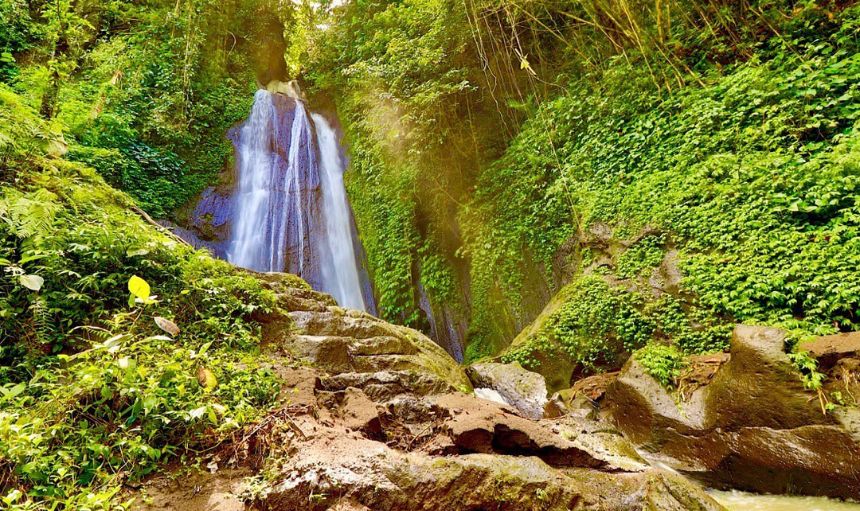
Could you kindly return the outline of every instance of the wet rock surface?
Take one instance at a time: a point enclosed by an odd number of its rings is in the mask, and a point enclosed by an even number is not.
[[[238,433],[204,463],[210,473],[199,473],[190,490],[181,480],[172,486],[161,479],[150,481],[139,493],[158,491],[158,507],[143,504],[140,509],[203,509],[206,502],[228,502],[232,509],[299,510],[454,510],[715,510],[723,509],[695,484],[681,476],[649,468],[620,433],[605,423],[573,416],[536,420],[523,418],[513,407],[476,398],[463,371],[444,351],[419,333],[329,305],[326,297],[303,289],[288,293],[293,284],[269,274],[269,284],[281,297],[282,311],[262,317],[266,351],[283,383],[280,407],[259,422]]]
[[[543,376],[537,373],[525,370],[518,364],[480,363],[469,366],[466,371],[472,385],[476,388],[485,388],[493,390],[508,404],[524,417],[532,419],[540,419],[543,415],[544,408],[547,402],[547,387]]]
[[[860,332],[852,332],[818,337],[807,342],[801,343],[800,349],[807,352],[819,362],[819,370],[824,371],[832,369],[841,361],[845,359],[860,359]]]
[[[773,493],[790,493],[851,498],[860,498],[860,445],[857,441],[856,416],[849,410],[825,414],[816,395],[804,389],[800,376],[784,351],[785,333],[771,328],[738,326],[733,335],[730,357],[709,377],[687,395],[671,393],[648,375],[636,360],[630,360],[607,390],[603,406],[619,429],[645,452],[676,469],[695,476],[712,485]]]
[[[177,483],[151,482],[149,488],[158,488],[159,503],[171,502],[173,507],[144,506],[140,509],[186,509],[187,503],[227,502],[239,509],[292,510],[474,510],[481,509],[520,510],[718,510],[723,509],[698,487],[682,477],[647,467],[617,432],[601,432],[598,424],[582,424],[575,421],[531,421],[513,414],[511,410],[462,393],[423,396],[409,393],[379,404],[355,388],[334,392],[317,388],[308,393],[308,381],[320,383],[325,377],[308,368],[284,369],[284,379],[297,387],[284,389],[284,396],[292,396],[263,428],[256,428],[244,441],[255,446],[231,445],[215,456],[214,474],[198,474],[193,490]],[[238,472],[230,466],[255,467],[255,471]],[[223,479],[234,472],[244,476],[240,481]],[[267,473],[265,482],[253,474]],[[228,496],[223,489],[233,488]]]

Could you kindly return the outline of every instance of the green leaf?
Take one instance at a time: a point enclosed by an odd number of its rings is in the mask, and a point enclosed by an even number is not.
[[[26,388],[26,384],[22,382],[10,388],[0,387],[0,403],[6,402],[23,393]]]
[[[1,499],[5,504],[10,505],[18,501],[23,497],[23,493],[18,489],[14,489]]]
[[[174,340],[170,337],[163,335],[157,335],[153,336],[150,336],[139,342],[144,343],[152,341],[172,341]]]
[[[201,346],[196,355],[196,357],[200,357],[204,355],[208,350],[213,342],[209,342],[205,343]]]
[[[128,335],[126,334],[120,334],[112,337],[103,343],[101,347],[106,349],[110,353],[117,353],[122,347],[121,341]]]
[[[18,263],[21,267],[22,266],[30,262],[48,257],[49,254],[41,253],[37,253],[39,254],[34,254],[21,258]]]

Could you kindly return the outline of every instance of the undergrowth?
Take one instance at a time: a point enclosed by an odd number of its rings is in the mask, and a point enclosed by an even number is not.
[[[4,509],[116,509],[124,507],[119,492],[124,483],[140,479],[176,456],[191,456],[263,414],[273,402],[281,386],[259,353],[260,327],[250,316],[275,309],[275,296],[260,281],[162,234],[131,212],[132,199],[106,185],[92,168],[47,154],[45,148],[62,144],[57,134],[8,90],[0,88],[0,154],[6,179],[0,182],[0,372],[0,495]],[[130,289],[140,294],[140,285],[128,287],[132,276],[147,289],[135,301]],[[6,112],[14,113],[17,122],[10,124]]]

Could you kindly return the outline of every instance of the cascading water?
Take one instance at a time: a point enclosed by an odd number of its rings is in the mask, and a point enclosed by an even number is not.
[[[360,246],[357,242],[353,218],[343,183],[344,165],[336,133],[322,115],[308,113],[302,101],[260,89],[256,94],[250,117],[232,134],[236,151],[237,186],[230,205],[231,227],[225,251],[226,259],[236,265],[259,271],[286,271],[300,275],[315,288],[330,294],[344,307],[375,312],[368,279],[359,262]]]
[[[285,118],[275,103],[275,96],[264,90],[256,92],[252,113],[239,130],[236,143],[238,185],[234,199],[234,217],[226,254],[229,261],[239,266],[259,271],[291,271],[301,275],[304,268],[306,233],[304,206],[308,201],[301,187],[309,185],[305,169],[315,164],[311,128],[302,103],[297,101],[290,120]],[[288,249],[292,257],[287,258]]]
[[[360,279],[360,274],[353,247],[357,244],[353,234],[352,217],[343,180],[344,166],[335,132],[325,118],[318,114],[312,114],[317,133],[317,138],[321,157],[323,214],[325,218],[326,236],[325,240],[332,262],[322,268],[323,286],[329,293],[338,298],[338,302],[343,306],[362,310],[366,309]]]

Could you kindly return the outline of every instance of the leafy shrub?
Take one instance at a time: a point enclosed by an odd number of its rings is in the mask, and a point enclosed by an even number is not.
[[[684,87],[667,96],[655,90],[647,72],[619,60],[542,107],[525,125],[500,161],[482,171],[465,230],[471,262],[475,311],[475,342],[492,342],[493,317],[521,317],[522,282],[528,282],[528,262],[533,254],[546,254],[551,261],[564,251],[574,224],[584,233],[597,224],[608,226],[617,242],[648,228],[667,233],[679,251],[681,311],[670,313],[699,328],[659,327],[654,332],[681,341],[685,352],[708,352],[726,347],[726,326],[734,321],[771,324],[804,333],[821,334],[859,329],[860,279],[854,269],[860,260],[858,240],[858,119],[857,7],[850,7],[834,23],[815,17],[822,30],[812,41],[799,33],[791,49],[774,40],[757,57],[728,67],[704,80],[702,87]],[[628,278],[659,262],[658,242],[647,238],[645,245],[631,247],[616,259],[616,268],[595,269],[611,278]]]
[[[652,343],[635,352],[633,356],[643,367],[646,372],[657,380],[665,387],[674,387],[682,371],[688,364],[684,354],[676,346]]]
[[[690,303],[669,294],[665,294],[658,299],[648,304],[645,309],[645,313],[652,318],[656,325],[655,336],[664,340],[670,340],[680,348],[685,354],[700,354],[728,350],[732,331],[734,324],[719,317],[700,307],[694,302]]]
[[[548,317],[539,331],[526,341],[526,345],[503,355],[504,362],[518,361],[525,367],[534,367],[534,356],[528,354],[535,349],[544,350],[551,346],[553,350],[588,369],[593,370],[617,364],[621,355],[645,344],[654,331],[654,321],[640,311],[641,303],[635,295],[611,287],[599,277],[589,277],[580,280],[563,290],[564,303]]]
[[[177,455],[213,445],[232,432],[263,414],[279,394],[280,384],[259,353],[260,325],[250,318],[256,313],[274,311],[277,297],[256,278],[167,237],[130,212],[131,198],[108,187],[95,171],[78,163],[47,157],[40,143],[19,152],[10,152],[11,163],[19,170],[14,186],[0,185],[0,456],[0,501],[14,509],[120,509],[119,491],[123,482],[140,479]],[[21,137],[50,140],[48,127],[34,116],[31,131],[12,132],[14,147],[23,147]],[[154,296],[130,303],[128,281],[133,275]],[[33,113],[21,105],[25,116]]]
[[[658,266],[661,262],[664,256],[664,246],[666,242],[666,237],[664,233],[663,235],[650,235],[645,237],[626,249],[618,258],[616,272],[621,278],[632,278],[640,275],[647,269],[652,269]]]
[[[96,169],[109,184],[128,193],[138,200],[142,208],[156,217],[166,217],[174,210],[189,200],[198,187],[190,187],[183,163],[176,155],[155,149],[141,142],[129,142],[116,149],[109,149],[97,147],[75,146],[68,154],[68,159],[81,162]]]

